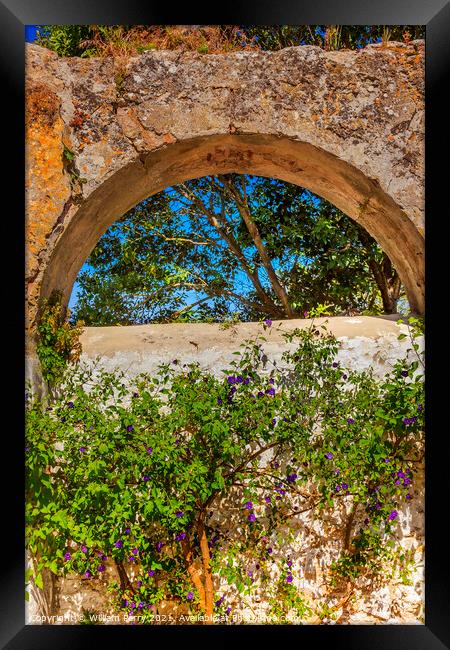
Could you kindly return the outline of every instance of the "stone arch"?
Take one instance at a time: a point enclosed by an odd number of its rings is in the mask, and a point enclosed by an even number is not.
[[[314,46],[294,47],[276,52],[244,52],[222,55],[157,51],[130,58],[125,64],[109,59],[64,59],[36,45],[27,45],[26,95],[27,101],[27,223],[28,341],[32,342],[39,305],[55,288],[62,289],[66,303],[79,269],[103,233],[117,219],[144,198],[179,182],[213,173],[243,173],[274,177],[302,186],[327,199],[366,228],[392,260],[406,289],[413,312],[424,313],[423,85],[424,41],[407,44],[374,45],[355,51],[326,52]]]
[[[68,303],[74,282],[81,267],[105,231],[127,211],[149,196],[178,183],[210,174],[239,173],[271,177],[299,185],[326,199],[363,226],[377,241],[394,263],[407,290],[410,303],[418,312],[423,308],[416,289],[420,289],[422,239],[407,216],[381,188],[378,183],[364,176],[360,171],[331,154],[306,143],[272,135],[226,135],[197,138],[172,144],[155,152],[140,157],[115,173],[93,192],[78,210],[59,240],[47,265],[42,284],[42,296],[47,297],[54,288],[62,290],[64,305]]]

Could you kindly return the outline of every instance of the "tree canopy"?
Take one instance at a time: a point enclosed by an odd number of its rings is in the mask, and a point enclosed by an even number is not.
[[[78,277],[78,298],[72,318],[83,320],[86,325],[132,324],[154,322],[207,321],[278,319],[300,317],[319,305],[326,305],[330,314],[395,312],[402,289],[397,272],[376,242],[362,227],[326,201],[299,187],[274,179],[230,174],[200,178],[175,186],[148,198],[127,213],[108,230],[95,247]]]

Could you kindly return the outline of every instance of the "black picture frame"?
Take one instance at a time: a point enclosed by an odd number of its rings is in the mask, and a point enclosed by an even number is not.
[[[296,645],[330,643],[335,648],[362,650],[414,649],[427,650],[450,648],[450,582],[447,539],[441,527],[445,524],[448,466],[446,444],[448,435],[444,425],[448,418],[445,392],[449,363],[443,309],[446,304],[445,286],[447,245],[442,230],[446,217],[443,175],[445,168],[448,103],[444,99],[450,63],[448,40],[450,25],[450,6],[447,0],[350,0],[337,2],[332,0],[304,0],[300,2],[285,0],[244,0],[227,5],[204,8],[188,3],[183,10],[132,0],[79,0],[75,3],[61,0],[1,0],[0,5],[0,63],[2,74],[3,141],[4,145],[3,198],[12,197],[12,207],[4,211],[3,252],[5,257],[3,284],[5,336],[4,347],[12,352],[11,360],[4,364],[4,410],[12,416],[9,426],[4,425],[3,462],[14,470],[7,479],[3,473],[3,558],[0,588],[0,645],[11,650],[94,647],[110,638],[120,643],[130,639],[133,644],[146,641],[181,644],[186,648],[203,639],[229,642],[244,635],[254,642],[256,634],[268,642],[278,641],[288,632]],[[23,453],[24,327],[23,291],[25,240],[24,161],[24,29],[27,24],[211,24],[426,24],[426,254],[427,346],[426,487],[425,505],[426,512],[425,625],[295,626],[158,627],[25,625],[24,576],[24,521],[22,496],[24,492]]]

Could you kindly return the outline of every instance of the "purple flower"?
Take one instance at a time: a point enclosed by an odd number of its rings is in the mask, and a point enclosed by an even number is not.
[[[293,562],[291,561],[293,560],[288,560],[287,563],[287,565],[289,568],[292,567]]]
[[[87,552],[87,547],[84,545],[82,545],[81,548],[82,552],[86,554]]]
[[[401,373],[401,374],[403,377],[407,377],[408,375],[408,371],[404,370]]]
[[[403,484],[405,486],[410,485],[411,483],[411,479],[409,478],[405,478]]]
[[[265,496],[264,499],[268,504],[271,503],[271,497],[269,496]]]
[[[339,364],[337,363],[339,362],[333,362],[332,366],[333,368],[337,368]]]
[[[139,602],[138,607],[138,609],[142,609],[143,607],[143,603],[141,602]]]
[[[257,395],[259,397],[263,397],[264,395],[265,394],[261,391],[259,391]]]
[[[287,476],[287,482],[291,483],[295,483],[298,477],[298,475],[294,473]]]
[[[87,570],[84,575],[85,575],[86,578],[88,578],[92,577],[92,573],[88,570]]]
[[[229,614],[231,611],[231,606],[228,606],[226,610],[226,614]]]
[[[390,461],[390,459],[388,458],[384,458],[384,462],[387,463],[391,462]]]
[[[140,587],[142,586],[142,581],[140,580],[137,581],[137,586]]]
[[[273,550],[270,546],[267,550],[268,555],[269,554],[272,554]]]
[[[342,483],[341,485],[342,489],[348,489],[348,487],[349,487],[347,483]]]
[[[153,577],[154,573],[155,575],[155,570],[148,570],[148,572],[147,572],[149,577]]]
[[[293,577],[291,573],[289,573],[286,578],[286,582],[288,583],[292,583],[293,579]]]
[[[325,455],[325,456],[327,459],[331,459],[333,458],[333,454],[331,452],[327,452]]]
[[[304,315],[304,318],[308,318],[309,316],[309,312],[305,311],[303,315]]]
[[[79,448],[80,453],[84,453],[86,451],[86,447],[83,447],[83,446]]]
[[[223,403],[223,400],[220,398],[217,399],[217,404],[220,405],[224,404]]]
[[[139,397],[139,393],[135,392],[133,394],[133,398],[137,398]]]
[[[220,599],[215,602],[215,606],[219,608],[222,603],[224,599],[224,597],[223,595]]]
[[[397,479],[395,482],[396,485],[400,485],[401,482],[400,479]]]
[[[182,511],[178,511],[175,513],[177,518],[181,518],[184,514],[184,512]]]
[[[148,454],[152,454],[153,450],[153,448],[151,447],[147,447],[146,451],[147,451]]]
[[[237,390],[235,386],[232,386],[231,390],[230,388],[230,395],[234,395],[232,394],[236,393]]]
[[[188,592],[187,596],[188,600],[192,600],[194,597],[194,596],[193,592]]]
[[[132,549],[132,551],[133,555],[137,555],[139,551],[138,548],[136,548]]]
[[[409,493],[406,494],[406,499],[409,500],[412,498],[411,494]]]
[[[126,534],[128,534],[132,531],[131,530],[130,528],[126,528],[125,531]]]
[[[129,556],[128,559],[129,562],[133,562],[135,561],[135,557],[133,556]]]
[[[229,384],[234,384],[236,380],[235,376],[229,376],[228,375],[227,380]]]
[[[66,561],[70,561],[71,559],[71,554],[67,552],[64,556],[64,558]]]
[[[145,482],[150,480],[150,477],[148,475],[144,475],[142,480]]]
[[[248,569],[247,573],[249,577],[253,577],[253,571],[249,570]]]
[[[398,515],[398,512],[395,510],[393,510],[390,514],[388,519],[392,521],[396,519]]]
[[[250,381],[250,379],[249,378],[245,378],[243,382],[243,384],[248,385]]]
[[[103,552],[100,552],[96,555],[102,560],[106,560],[106,554],[105,556]]]
[[[368,525],[369,524],[369,520],[367,517],[364,521],[364,525]]]
[[[176,541],[180,541],[186,538],[186,533],[184,532],[180,532],[175,538]]]
[[[266,326],[270,327],[272,324],[272,320],[270,319],[266,319],[264,322]]]
[[[119,540],[115,542],[115,547],[119,549],[123,547],[123,541],[121,540]]]
[[[105,571],[105,566],[103,565],[99,565],[98,567],[98,571],[102,573],[103,572]]]
[[[354,424],[355,422],[356,421],[352,418],[348,418],[347,421],[348,424]]]
[[[270,388],[265,391],[266,393],[267,394],[272,396],[275,395],[275,389],[272,387]]]
[[[243,377],[239,375],[239,376],[236,377],[236,383],[243,383]]]
[[[252,513],[247,516],[249,517],[247,517],[250,522],[252,522],[256,521],[256,517],[254,513]]]
[[[343,374],[342,377],[345,381],[348,377],[347,374]]]
[[[417,408],[418,411],[422,411],[423,409],[423,405],[421,404],[419,404]]]
[[[405,476],[404,472],[402,471],[398,471],[397,473],[397,477],[402,478],[406,477]]]
[[[339,475],[340,473],[340,469],[335,469],[334,472],[335,475]]]
[[[128,433],[129,432],[132,432],[134,429],[133,425],[128,425],[126,429]]]
[[[410,425],[411,424],[411,420],[408,418],[404,418],[403,420],[403,424],[406,426]]]
[[[340,491],[341,487],[340,485],[336,485],[335,489],[336,491]]]
[[[157,542],[155,546],[158,553],[159,552],[160,552],[163,546],[164,546],[163,542]]]
[[[70,400],[67,404],[68,407],[70,408],[74,408],[74,403],[71,401]]]
[[[247,503],[246,501],[245,508],[249,510],[253,509],[253,503],[250,501],[248,501]]]

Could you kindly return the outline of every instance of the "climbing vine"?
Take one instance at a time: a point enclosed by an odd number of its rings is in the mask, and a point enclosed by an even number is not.
[[[62,379],[68,364],[78,362],[81,352],[81,345],[79,338],[82,331],[83,324],[80,320],[75,326],[69,323],[61,303],[61,292],[55,290],[44,304],[37,328],[38,336],[37,353],[40,361],[43,377],[50,386],[54,387]]]
[[[417,359],[397,361],[381,382],[369,371],[346,370],[337,359],[340,343],[321,326],[285,333],[286,347],[281,363],[272,362],[262,349],[272,330],[272,322],[267,320],[259,337],[244,344],[221,377],[173,358],[153,374],[144,374],[127,383],[123,374],[73,364],[63,377],[59,394],[50,407],[33,398],[28,404],[26,434],[27,497],[26,516],[28,550],[38,559],[33,580],[40,587],[44,568],[60,576],[73,572],[106,586],[113,606],[127,621],[148,624],[189,621],[228,622],[243,609],[256,588],[268,603],[270,622],[306,622],[314,615],[319,622],[332,616],[332,592],[344,581],[349,592],[360,575],[373,580],[385,570],[384,562],[397,558],[399,573],[407,579],[408,561],[395,542],[400,510],[414,498],[414,483],[423,453],[424,394],[417,334],[411,336]],[[339,552],[328,574],[328,595],[314,602],[299,587],[302,571],[294,552],[295,526],[308,510],[321,520],[336,510],[344,517],[333,533],[339,542]],[[59,354],[66,360],[72,352],[73,335],[61,326],[60,311],[53,306],[47,319],[48,342],[59,334]]]

